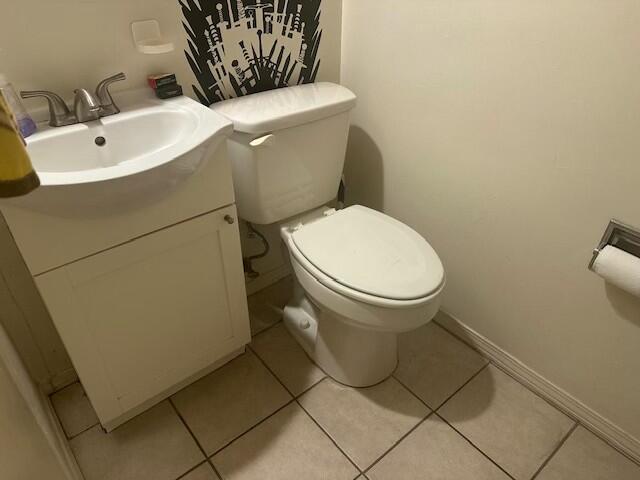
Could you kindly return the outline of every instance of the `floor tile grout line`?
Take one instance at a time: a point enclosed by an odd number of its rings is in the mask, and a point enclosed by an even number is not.
[[[362,472],[366,479],[366,473],[368,472],[385,457],[393,450],[406,438],[412,433],[416,430],[428,420],[431,416],[436,415],[434,411],[430,410],[430,413],[419,421],[417,423],[398,439],[386,450],[381,455],[377,457],[375,461],[365,469]]]
[[[500,366],[488,358],[474,345],[467,340],[454,333],[438,322],[434,320],[434,323],[441,329],[471,349],[483,358],[485,363],[482,367],[454,392],[435,408],[433,408],[413,392],[414,391],[398,379],[394,372],[392,376],[396,380],[415,397],[423,404],[433,412],[437,412],[441,408],[452,398],[470,382],[485,369],[491,365],[499,369],[519,384],[542,399],[552,407],[569,417],[577,425],[581,425],[590,430],[589,428],[581,424],[577,418],[531,389],[530,387],[524,384]],[[326,376],[296,396],[281,382],[283,386],[294,398],[298,404],[297,400],[320,383],[330,377],[325,373]],[[256,333],[253,337],[259,336],[280,324],[283,320],[278,320],[277,322]],[[495,462],[459,432],[454,427],[450,425],[451,427],[484,456],[494,463]],[[598,435],[593,432],[591,432],[610,446],[620,453],[625,454]],[[263,360],[263,363],[280,382],[279,377],[268,367]],[[376,463],[394,448],[393,446],[375,462]],[[255,350],[251,349],[258,357],[262,360],[260,356]],[[421,423],[431,415],[428,415]],[[364,471],[369,471],[370,467]],[[496,465],[503,470],[497,463]],[[630,457],[625,455],[626,459]]]
[[[414,396],[423,403],[426,407],[435,412],[439,409],[461,390],[470,382],[477,376],[486,368],[490,365],[491,361],[482,355],[481,356],[485,362],[479,370],[474,373],[461,385],[453,392],[444,399],[439,405],[434,408],[425,401],[407,385],[401,380],[396,376],[396,370],[391,376],[396,380],[404,387]],[[439,327],[449,333],[448,331],[434,321]]]
[[[311,385],[305,388],[302,392],[297,395],[288,388],[275,372],[271,369],[267,363],[261,356],[253,347],[251,344],[247,344],[247,348],[258,358],[263,365],[276,379],[280,384],[294,399],[298,399],[312,389],[317,385],[329,377],[324,371],[318,367],[322,372],[324,376],[317,381]],[[317,366],[314,362],[313,366]],[[312,361],[311,359],[308,360]]]
[[[279,377],[267,364],[266,360],[264,360],[258,352],[252,345],[253,339],[263,333],[271,330],[281,323],[285,328],[289,332],[282,318],[274,324],[264,329],[252,336],[252,341],[247,346],[262,362],[265,367],[278,379],[283,387],[296,399],[302,396],[329,376],[326,371],[312,360],[304,349],[302,349],[304,354],[311,363],[322,372],[324,376],[314,383],[306,388],[300,393],[296,395],[281,381]],[[298,342],[292,336],[292,340],[299,346]]]
[[[452,429],[462,438],[468,443],[477,451],[483,456],[487,459],[512,480],[516,480],[514,476],[512,475],[503,467],[495,460],[492,458],[482,450],[472,441],[467,437],[459,430],[442,416],[435,412],[435,416],[436,416]]]
[[[578,428],[579,424],[578,422],[574,422],[574,424],[570,430],[566,433],[560,441],[554,448],[552,451],[539,467],[536,471],[531,478],[531,480],[535,480],[548,464],[557,453],[564,445],[577,428]]]
[[[395,373],[388,378],[393,378],[396,382],[406,390],[407,390],[410,395],[416,399],[431,412],[435,411],[432,407],[421,398],[410,388],[403,382],[395,376]]]
[[[305,392],[296,397],[294,394],[294,400],[300,407],[310,418],[325,434],[332,442],[354,466],[363,475],[368,471],[400,443],[405,438],[416,429],[441,407],[446,403],[485,369],[491,363],[484,357],[487,362],[458,388],[451,394],[435,409],[432,408],[393,374],[388,377],[394,379],[414,397],[429,410],[429,413],[399,439],[367,468],[361,469],[343,450],[330,435],[302,405],[298,400]],[[292,395],[293,394],[284,384],[254,349],[250,344],[248,347],[286,390]],[[324,381],[331,377],[328,375],[306,390],[309,391]],[[487,456],[482,451],[482,456]],[[496,465],[502,470],[502,466]],[[494,464],[493,460],[489,459]]]
[[[483,357],[487,362],[473,375],[462,385],[437,407],[434,411],[436,416],[446,423],[451,428],[474,448],[509,477],[513,479],[514,477],[482,450],[438,413],[438,411],[469,383],[483,371],[493,364],[490,360],[483,356]],[[527,387],[521,384],[523,387],[528,388]]]
[[[444,331],[463,343],[481,356],[485,361],[484,365],[457,389],[435,408],[433,408],[419,397],[415,392],[400,380],[397,377],[394,372],[391,376],[432,412],[436,414],[441,419],[485,457],[511,478],[513,478],[504,468],[497,463],[481,450],[466,437],[437,413],[441,408],[469,383],[484,370],[491,366],[498,368],[519,384],[542,399],[552,407],[564,414],[574,422],[575,424],[571,431],[581,424],[578,420],[525,385],[483,354],[477,348],[435,321],[434,322]],[[262,362],[265,366],[278,380],[282,385],[294,398],[301,408],[306,411],[298,401],[300,397],[325,380],[332,377],[327,375],[314,384],[298,395],[296,396],[282,383],[278,377],[266,364],[257,352],[252,347],[248,346]],[[408,432],[370,466],[367,469],[361,470],[363,475],[368,471],[394,448],[401,441],[420,425],[430,417],[430,413]],[[282,322],[281,320],[259,332],[256,336],[271,329]],[[318,424],[321,429],[333,440],[327,432]],[[311,415],[307,412],[314,422],[317,424]],[[599,438],[603,440],[599,435],[595,435]],[[336,444],[336,448],[342,449]],[[610,445],[620,453],[618,449]],[[345,454],[350,461],[351,459]]]
[[[75,381],[56,390],[55,390],[47,395],[53,401],[52,396],[53,397],[67,389],[71,388],[73,386],[77,383],[84,389],[79,379],[76,379]]]
[[[298,399],[295,399],[295,401],[298,405],[312,421],[325,435],[343,455],[356,469],[358,471],[358,475],[355,478],[364,473],[363,469],[360,468],[355,462],[338,444],[325,429],[302,405]]]
[[[637,460],[631,457],[617,446],[602,436],[588,425],[582,422],[577,416],[560,405],[546,398],[541,394],[537,392],[521,381],[504,367],[497,363],[490,361],[490,364],[499,370],[531,393],[538,397],[545,402],[551,407],[564,415],[577,425],[584,428],[597,438],[605,443],[611,448],[640,467],[640,461]]]
[[[192,430],[174,403],[171,397],[169,397],[168,401],[172,408],[191,436],[203,455],[205,460],[200,464],[198,466],[203,463],[207,463],[211,466],[219,480],[222,480],[222,477],[216,468],[210,460],[205,450],[200,442],[197,438]],[[197,466],[192,469],[193,471]]]
[[[317,426],[328,438],[334,445],[356,469],[361,475],[363,472],[329,434],[302,405],[299,400],[299,397],[319,384],[323,382],[330,377],[326,376],[298,396],[295,396],[284,384],[259,355],[255,351],[250,345],[248,347],[256,356],[264,366],[289,393],[289,394],[293,396],[293,400]]]
[[[636,464],[639,462],[630,458],[571,414],[529,387],[509,372],[501,365],[489,359],[475,346],[435,321],[436,325],[450,335],[470,348],[481,356],[487,362],[457,389],[434,409],[419,397],[416,393],[395,376],[395,372],[391,376],[413,396],[429,409],[430,413],[407,432],[369,466],[365,469],[359,468],[334,440],[329,434],[301,404],[300,398],[324,381],[332,379],[323,371],[325,376],[296,395],[286,386],[249,343],[246,348],[252,352],[292,398],[286,403],[251,427],[239,434],[212,454],[208,456],[170,397],[167,399],[205,457],[204,461],[196,465],[180,476],[178,480],[183,478],[206,463],[210,465],[217,477],[222,480],[222,475],[218,472],[211,459],[219,453],[282,410],[295,402],[329,439],[357,470],[365,479],[367,473],[381,461],[407,437],[434,415],[439,418],[475,449],[495,465],[510,478],[515,478],[438,413],[440,409],[486,368],[492,366],[498,369],[520,385],[543,400],[553,408],[564,414],[573,421],[573,425],[558,443],[530,479],[535,480],[549,463],[554,458],[578,427],[582,426],[623,456]],[[267,333],[283,323],[281,319],[253,335],[252,339]],[[67,438],[71,440],[101,424],[98,422]],[[50,397],[74,385],[70,384],[51,394]]]
[[[538,397],[550,406],[561,413],[580,426],[584,428],[599,439],[607,444],[611,448],[640,467],[640,461],[632,457],[616,445],[604,437],[582,421],[572,412],[563,406],[554,401],[544,396],[535,390],[518,378],[504,366],[488,358],[473,344],[455,332],[450,330],[435,320],[432,321],[434,323],[487,360],[488,362],[486,366],[490,365],[496,368],[530,392]]]
[[[284,404],[268,415],[246,430],[239,434],[234,437],[222,446],[215,450],[212,454],[208,455],[208,458],[212,458],[234,443],[241,439],[244,436],[271,418],[290,405],[296,401],[292,398]]]
[[[296,401],[296,399],[282,383],[278,377],[273,373],[258,354],[251,348],[250,344],[247,344],[247,348],[254,354],[259,361],[269,372],[276,380],[276,381],[282,385],[285,390],[291,397],[288,401],[271,413],[247,429],[240,433],[229,441],[217,449],[210,455],[203,449],[194,434],[188,426],[186,422],[170,397],[169,400],[186,427],[199,445],[205,456],[220,479],[223,479],[211,460],[213,457],[237,441],[245,435],[278,413],[282,410]]]
[[[283,322],[282,318],[271,325],[269,325],[263,329],[255,333],[252,333],[251,337],[252,339],[256,337],[260,336],[269,331],[281,323],[283,323]]]
[[[210,466],[214,472],[214,473],[218,478],[219,480],[223,480],[223,476],[222,475],[218,470],[210,457],[207,457],[206,461]]]
[[[440,409],[454,397],[463,389],[473,380],[481,374],[484,370],[488,368],[489,362],[488,362],[476,372],[466,381],[434,409],[435,413]]]
[[[285,390],[295,401],[296,397],[292,391],[287,387],[273,371],[256,351],[251,344],[248,344],[247,347],[256,357],[259,361],[276,380]]]
[[[399,439],[370,465],[365,469],[360,469],[335,441],[330,435],[300,403],[299,399],[306,391],[297,396],[292,393],[252,347],[249,344],[248,347],[260,360],[263,364],[289,393],[294,396],[295,401],[311,419],[329,438],[334,444],[349,460],[358,470],[363,475],[395,448],[401,441],[409,435],[429,418],[433,414],[445,404],[491,364],[490,360],[481,355],[485,361],[484,365],[434,409],[419,397],[415,392],[396,377],[395,372],[391,376],[414,397],[427,408],[429,409],[429,414],[422,419]],[[459,432],[454,427],[454,430],[490,461],[495,464],[498,468],[511,478],[513,477]],[[328,375],[306,390],[308,391],[330,377]],[[282,321],[280,321],[261,332],[267,331]],[[445,328],[439,325],[438,326],[443,329]],[[440,416],[436,414],[440,419]],[[445,329],[448,334],[449,332]]]
[[[323,372],[324,376],[314,383],[301,392],[301,393],[294,397],[296,400],[300,398],[315,387],[330,377]]]
[[[496,368],[530,392],[538,397],[550,406],[567,417],[578,426],[582,427],[588,431],[597,438],[602,441],[615,451],[631,461],[639,467],[640,467],[640,461],[633,458],[617,446],[602,436],[588,425],[584,423],[574,414],[558,404],[548,399],[525,384],[516,377],[504,367],[490,360],[490,364]]]
[[[535,395],[555,409],[569,418],[574,421],[581,423],[579,419],[565,408],[540,394],[524,383],[511,372],[506,369],[506,368],[495,361],[489,358],[473,344],[456,333],[451,331],[441,324],[434,320],[433,322],[437,324],[441,328],[473,350],[481,356],[488,362],[487,365],[491,365],[496,368],[526,389]]]
[[[68,436],[65,431],[65,435],[69,441],[87,432],[97,426],[101,426],[100,422],[99,421],[77,433],[72,436]],[[57,412],[55,412],[57,416],[59,420],[59,416]],[[64,426],[63,429],[64,431]]]
[[[185,478],[186,476],[190,474],[194,471],[199,468],[203,465],[208,464],[208,462],[206,459],[204,460],[184,473],[179,476],[176,480],[181,480]]]
[[[59,393],[73,386],[77,383],[83,391],[83,395],[86,396],[84,389],[80,380],[76,380],[76,381],[70,384],[65,386],[58,390],[48,395],[48,399],[50,404],[53,408],[56,417],[60,423],[66,438],[68,441],[73,439],[81,435],[90,430],[96,426],[100,424],[99,420],[79,432],[72,435],[68,435],[60,418],[60,416],[54,404],[53,397]],[[95,414],[95,410],[89,401],[92,410]],[[87,399],[88,402],[88,396]]]
[[[483,356],[487,363],[473,375],[462,385],[437,407],[434,411],[437,417],[443,421],[486,458],[497,467],[506,474],[509,478],[514,479],[512,475],[496,461],[483,451],[461,432],[441,415],[439,413],[440,409],[454,397],[475,378],[486,369],[488,369],[490,365],[494,365],[492,361]],[[526,386],[518,382],[523,387],[529,390]]]

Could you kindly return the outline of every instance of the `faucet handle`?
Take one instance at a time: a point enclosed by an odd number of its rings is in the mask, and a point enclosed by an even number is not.
[[[78,122],[77,121],[62,98],[53,92],[41,90],[36,90],[32,91],[21,91],[20,95],[22,99],[41,97],[47,98],[50,116],[49,125],[56,127],[61,126],[70,125]]]
[[[103,80],[97,85],[95,93],[102,106],[102,116],[112,115],[120,112],[119,108],[117,107],[112,98],[108,88],[114,82],[126,80],[126,76],[122,71]]]
[[[97,85],[96,91],[101,90],[107,87],[114,82],[126,80],[126,76],[124,72],[121,72],[106,78],[99,82],[98,87]]]

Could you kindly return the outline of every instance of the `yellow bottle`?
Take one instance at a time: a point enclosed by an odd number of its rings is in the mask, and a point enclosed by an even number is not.
[[[11,197],[23,195],[31,192],[40,185],[39,179],[33,168],[22,138],[18,131],[15,120],[2,93],[0,91],[0,197]]]

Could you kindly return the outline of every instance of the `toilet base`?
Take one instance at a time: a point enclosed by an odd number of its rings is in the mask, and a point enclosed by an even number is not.
[[[347,323],[334,313],[320,309],[306,295],[300,284],[296,280],[293,297],[284,310],[284,324],[315,363],[330,376],[340,383],[355,387],[367,387],[381,382],[390,376],[396,368],[398,360],[397,351],[398,333],[366,330]]]

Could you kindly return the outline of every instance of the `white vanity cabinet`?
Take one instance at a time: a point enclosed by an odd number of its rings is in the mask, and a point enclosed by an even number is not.
[[[230,167],[222,137],[202,151],[207,159],[188,179],[168,190],[162,198],[107,215],[59,215],[3,204],[2,211],[100,421],[106,430],[111,430],[241,353],[251,338],[238,225]]]
[[[208,371],[247,343],[250,339],[239,238],[237,223],[227,223],[236,217],[235,207],[231,206],[160,231],[104,252],[38,276],[36,282],[102,423],[108,430]]]

